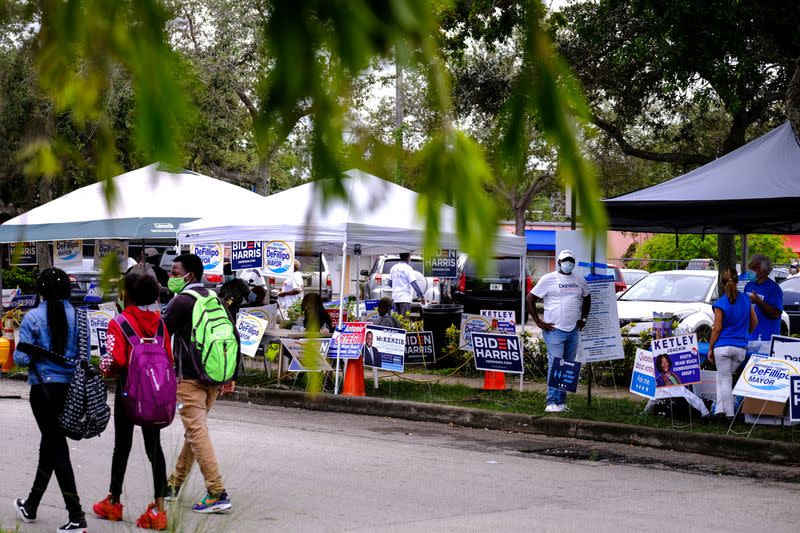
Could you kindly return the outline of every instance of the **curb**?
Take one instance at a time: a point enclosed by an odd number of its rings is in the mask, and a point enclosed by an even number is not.
[[[678,431],[669,429],[652,428],[613,423],[490,411],[470,408],[367,397],[336,396],[324,393],[313,396],[301,391],[249,388],[243,387],[223,399],[237,402],[374,416],[381,416],[418,421],[460,425],[466,427],[563,437],[651,447],[764,463],[800,464],[800,444]]]

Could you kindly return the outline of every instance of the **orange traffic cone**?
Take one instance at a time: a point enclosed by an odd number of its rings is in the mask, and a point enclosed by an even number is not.
[[[485,371],[485,377],[484,381],[483,390],[503,390],[506,388],[505,373],[501,372],[493,371]]]
[[[359,357],[358,359],[349,359],[347,362],[342,392],[341,394],[345,396],[366,396],[365,390],[364,371],[363,360]]]

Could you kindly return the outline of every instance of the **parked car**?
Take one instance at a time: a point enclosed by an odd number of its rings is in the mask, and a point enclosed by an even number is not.
[[[622,268],[621,271],[622,276],[627,286],[632,286],[640,280],[649,275],[649,272],[645,270],[635,269]]]
[[[315,292],[320,293],[323,301],[330,301],[332,294],[332,279],[326,258],[324,254],[312,254],[296,253],[295,258],[300,262],[303,279],[304,289],[304,293]],[[266,278],[269,287],[271,298],[275,299],[287,277],[280,275],[273,275]]]
[[[788,314],[790,322],[791,331],[800,331],[800,277],[792,277],[779,284],[783,292],[783,296],[784,312]]]
[[[179,254],[174,248],[167,248],[161,256],[159,263],[159,266],[169,274],[171,270],[174,260]],[[203,285],[206,288],[217,290],[223,283],[223,274],[204,274],[202,279]],[[183,254],[187,252],[179,252]]]
[[[368,277],[362,288],[362,297],[366,300],[375,300],[387,296],[392,297],[392,289],[389,285],[390,273],[392,267],[400,261],[399,255],[382,255],[377,258],[370,270],[361,270],[360,275]],[[424,277],[423,260],[421,256],[413,255],[410,260],[410,265],[417,274],[416,280],[428,303],[441,303],[441,292],[440,280],[435,277]],[[421,315],[421,303],[416,297],[412,303],[411,315],[416,317]]]
[[[88,289],[92,281],[99,281],[101,277],[101,271],[94,268],[94,258],[84,258],[80,266],[67,267],[63,268],[64,272],[68,274],[71,286],[71,291],[70,302],[77,305],[85,305],[84,299]],[[117,292],[116,288],[112,288],[109,292],[105,293],[103,297],[103,301],[116,301],[117,297]],[[134,259],[128,257],[126,270],[137,263]]]
[[[523,287],[520,281],[520,257],[497,257],[489,259],[485,275],[478,277],[474,261],[467,256],[460,266],[458,280],[452,294],[454,301],[464,306],[464,312],[477,314],[484,309],[511,310],[515,312],[516,322],[520,324],[521,300],[524,295],[521,291]],[[526,274],[524,289],[526,295],[533,287],[532,278]]]
[[[713,318],[712,303],[718,298],[717,285],[717,270],[673,270],[653,273],[642,279],[618,297],[617,304],[620,326],[624,328],[625,335],[632,338],[638,338],[640,333],[652,327],[652,316],[654,312],[672,314],[678,322],[676,333],[696,333],[700,342],[709,342]],[[781,333],[787,336],[790,330],[789,316],[784,312],[782,316]]]

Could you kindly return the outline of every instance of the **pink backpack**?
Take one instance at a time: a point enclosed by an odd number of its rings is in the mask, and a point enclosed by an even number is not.
[[[140,338],[132,326],[123,315],[118,315],[116,319],[131,347],[122,393],[123,404],[127,415],[133,424],[147,427],[160,428],[168,426],[175,417],[177,386],[176,375],[165,346],[164,323],[160,319],[155,338]]]

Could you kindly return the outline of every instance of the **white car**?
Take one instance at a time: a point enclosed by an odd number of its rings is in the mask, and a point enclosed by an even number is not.
[[[645,270],[637,269],[621,268],[620,270],[625,284],[629,287],[633,285],[645,277],[649,275],[649,272]]]
[[[675,333],[696,333],[700,342],[709,342],[713,318],[712,303],[718,298],[717,285],[717,272],[706,270],[673,270],[653,273],[642,279],[618,297],[617,305],[620,324],[626,336],[637,338],[642,331],[652,328],[653,312],[668,313],[674,316],[678,323]],[[789,330],[789,317],[784,311],[781,316],[781,334],[788,335]]]

